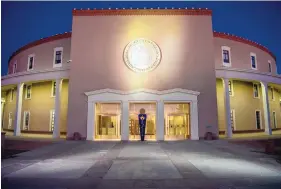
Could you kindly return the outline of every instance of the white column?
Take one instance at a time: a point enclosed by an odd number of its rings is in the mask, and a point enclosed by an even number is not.
[[[198,118],[198,105],[197,101],[192,101],[190,105],[191,107],[190,106],[191,113],[190,111],[191,117],[191,140],[199,140],[199,131],[198,127],[199,129]]]
[[[122,113],[121,130],[121,140],[125,141],[129,140],[129,102],[127,101],[122,101]]]
[[[224,94],[225,114],[226,114],[225,117],[226,130],[227,138],[232,138],[232,134],[231,121],[230,102],[229,87],[229,80],[230,79],[226,78],[221,79],[223,80]]]
[[[54,117],[55,119],[54,123],[53,138],[59,138],[60,136],[60,115],[61,111],[60,113],[61,96],[62,79],[56,79],[56,86],[55,103],[55,113]]]
[[[94,126],[95,128],[94,122],[95,124],[95,102],[88,102],[88,108],[87,123],[87,139],[85,140],[94,140],[94,133],[95,129]]]
[[[14,129],[14,136],[20,136],[21,132],[21,119],[22,105],[22,101],[23,89],[24,83],[19,83],[17,86],[17,91],[16,108],[15,121],[16,121]]]
[[[165,127],[164,122],[164,102],[162,100],[158,100],[160,101],[157,101],[157,120],[156,125],[157,123],[156,128],[156,138],[159,142],[160,141],[164,140],[164,125]]]
[[[268,84],[265,82],[261,82],[262,94],[262,98],[264,114],[264,119],[265,127],[264,125],[265,131],[268,135],[272,135],[271,125],[270,116],[269,102],[268,97]]]

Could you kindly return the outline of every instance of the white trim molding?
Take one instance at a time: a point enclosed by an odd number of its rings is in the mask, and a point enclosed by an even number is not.
[[[216,68],[216,77],[219,78],[225,78],[242,80],[251,81],[262,81],[268,83],[272,83],[276,84],[281,85],[281,76],[279,75],[272,75],[271,73],[267,73],[259,72],[255,70],[247,70],[231,68]]]
[[[200,93],[200,92],[183,89],[175,88],[177,89],[166,90],[160,91],[148,89],[141,89],[129,91],[123,91],[111,89],[103,89],[89,92],[85,92],[85,94],[88,98],[88,103],[87,126],[87,140],[95,140],[94,136],[95,126],[95,104],[105,102],[110,103],[117,102],[121,103],[122,107],[121,134],[121,140],[129,140],[129,102],[142,102],[153,101],[157,103],[157,107],[160,108],[164,107],[163,103],[167,102],[183,102],[190,103],[191,123],[190,122],[191,128],[191,140],[199,140],[198,115],[198,108],[197,97]],[[156,132],[157,140],[161,140],[164,139],[164,127],[163,112],[158,109],[157,114]]]
[[[69,77],[69,68],[51,68],[53,69],[41,70],[39,71],[35,70],[17,73],[15,74],[10,74],[1,78],[1,82],[2,86],[11,85],[16,85],[19,83],[23,82],[25,83],[39,81],[53,80],[61,78],[68,79]]]

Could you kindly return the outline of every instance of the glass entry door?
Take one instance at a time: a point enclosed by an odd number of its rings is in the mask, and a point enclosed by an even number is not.
[[[97,114],[96,115],[95,134],[95,139],[120,139],[121,134],[120,129],[121,122],[120,105],[118,104],[108,104],[102,103],[104,104],[97,104],[96,106],[96,110]]]
[[[190,119],[189,108],[189,104],[185,104],[177,103],[179,104],[172,103],[168,103],[170,104],[165,104],[165,111],[164,109],[165,115],[165,139],[168,140],[181,140],[189,138],[190,134]]]
[[[130,139],[132,140],[137,139],[135,140],[140,140],[140,131],[138,118],[138,114],[131,114],[130,116],[129,129],[130,135]],[[145,139],[155,139],[156,127],[156,123],[155,119],[156,119],[155,115],[149,114],[147,114],[146,126],[145,133]]]
[[[147,116],[145,134],[145,140],[155,140],[156,138],[156,103],[154,102],[145,102],[143,103],[130,103],[130,108],[129,127],[129,139],[132,140],[140,140],[140,131],[138,117],[139,114],[141,109],[144,109]]]

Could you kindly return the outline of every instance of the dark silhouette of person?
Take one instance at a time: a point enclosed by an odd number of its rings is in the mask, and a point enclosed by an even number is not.
[[[146,123],[147,115],[145,114],[145,110],[143,109],[141,109],[140,114],[138,116],[139,121],[140,133],[141,141],[144,141],[145,137],[145,131]]]

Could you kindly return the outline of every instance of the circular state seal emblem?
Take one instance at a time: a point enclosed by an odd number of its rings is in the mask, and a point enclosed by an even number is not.
[[[135,40],[131,42],[125,47],[124,54],[124,61],[127,66],[132,70],[136,72],[146,72],[151,71],[156,68],[159,64],[161,60],[161,52],[159,46],[154,42],[150,40],[141,38]]]

